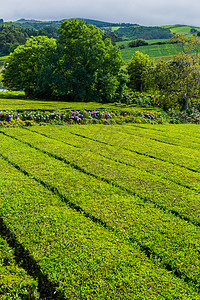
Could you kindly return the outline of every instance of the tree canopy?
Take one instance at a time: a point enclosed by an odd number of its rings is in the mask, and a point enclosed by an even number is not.
[[[171,108],[171,107],[179,109],[187,109],[189,105],[190,99],[198,99],[200,94],[200,69],[199,56],[200,40],[196,37],[187,37],[182,34],[177,34],[170,40],[180,42],[182,46],[182,52],[174,56],[172,60],[167,62],[162,60],[158,63],[154,69],[149,72],[148,76],[155,89],[160,90],[164,96],[162,106],[165,109]]]
[[[128,86],[133,90],[140,91],[140,92],[148,86],[146,85],[145,87],[146,80],[146,76],[149,70],[149,69],[153,68],[153,63],[150,59],[148,55],[144,54],[139,51],[136,51],[127,67],[127,69],[129,77],[129,81]]]
[[[9,57],[6,68],[3,72],[3,79],[4,85],[8,87],[9,89],[24,90],[27,96],[33,96],[35,92],[39,89],[38,80],[41,71],[44,63],[44,59],[49,56],[51,52],[55,50],[56,46],[56,41],[43,36],[40,36],[31,38],[27,41],[25,45],[22,45],[16,48],[15,50]]]
[[[77,19],[73,20],[62,22],[59,32],[59,37],[57,42],[58,48],[58,57],[60,58],[57,62],[58,64],[56,68],[55,75],[59,76],[55,78],[56,86],[56,91],[57,95],[71,98],[71,100],[82,100],[80,101],[88,100],[105,101],[103,102],[113,101],[120,84],[119,76],[118,76],[120,68],[122,64],[121,54],[119,48],[113,45],[108,37],[104,39],[103,33],[98,28],[93,25],[86,25],[83,20],[78,21]]]
[[[98,28],[93,25],[88,25],[82,20],[73,19],[73,20],[62,22],[59,31],[59,37],[57,41],[43,37],[36,37],[29,39],[27,43],[23,46],[18,47],[10,57],[6,68],[4,72],[4,81],[10,88],[19,89],[24,89],[27,95],[31,94],[44,97],[49,96],[74,101],[99,101],[108,102],[112,101],[121,93],[123,84],[125,80],[120,69],[122,65],[121,53],[118,47],[114,46],[109,38],[105,38]],[[42,93],[38,92],[42,89]]]
[[[194,59],[190,54],[181,53],[175,56],[174,56],[173,60],[169,62],[161,61],[157,64],[151,75],[153,75],[153,79],[154,87],[162,92],[164,96],[162,106],[164,109],[168,109],[172,107],[178,109],[187,109],[189,104],[190,99],[199,97],[200,89],[200,69],[199,60]]]

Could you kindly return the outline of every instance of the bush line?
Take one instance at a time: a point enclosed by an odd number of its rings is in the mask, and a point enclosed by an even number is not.
[[[6,152],[6,142],[10,150],[6,155],[14,161],[31,176],[34,176],[57,189],[62,195],[79,206],[86,212],[122,233],[126,237],[130,240],[134,240],[144,248],[149,247],[155,261],[162,266],[173,269],[176,274],[180,274],[183,279],[194,284],[199,288],[199,255],[197,242],[200,238],[199,233],[199,229],[193,225],[170,214],[159,210],[154,204],[146,203],[142,200],[129,195],[117,188],[93,178],[89,177],[67,165],[61,161],[55,160],[39,151],[24,145],[8,137],[2,137],[2,143],[5,148],[0,150]],[[42,143],[42,139],[38,142]],[[109,197],[109,201],[105,200]],[[185,253],[183,258],[182,253]]]
[[[111,146],[107,144],[103,144],[91,139],[82,137],[82,136],[68,132],[65,127],[50,126],[51,128],[42,126],[30,130],[37,133],[43,136],[56,140],[60,141],[68,145],[72,145],[78,148],[90,150],[90,151],[95,153],[104,157],[115,161],[135,168],[144,170],[149,173],[157,175],[184,187],[200,192],[200,176],[198,173],[187,170],[186,168],[183,173],[183,168],[178,166],[173,165],[169,163],[146,156],[142,156],[134,152],[123,149],[118,150],[117,146]],[[10,132],[10,130],[5,132]]]
[[[114,146],[117,145],[120,149],[120,147],[128,150],[157,159],[159,159],[163,161],[167,161],[175,165],[181,166],[192,171],[196,172],[200,172],[199,159],[200,151],[184,148],[180,146],[176,146],[163,144],[155,141],[154,143],[145,138],[140,137],[136,137],[131,139],[129,134],[121,133],[119,134],[117,129],[118,127],[113,126],[107,127],[96,125],[91,128],[87,126],[83,126],[79,127],[75,126],[70,127],[70,132],[83,135],[86,137]]]
[[[91,221],[80,214],[63,205],[59,198],[54,195],[32,179],[24,175],[1,159],[1,165],[0,176],[7,180],[8,184],[4,189],[2,186],[2,214],[5,224],[14,235],[18,237],[19,242],[33,258],[44,276],[53,281],[56,285],[56,291],[50,291],[55,293],[52,299],[67,299],[71,298],[82,299],[104,299],[108,298],[129,299],[138,299],[138,295],[141,299],[155,299],[155,297],[163,297],[167,299],[175,298],[173,299],[198,299],[198,295],[194,290],[181,280],[173,277],[170,273],[159,268],[143,255],[135,244],[130,245],[122,239],[120,240],[112,233]],[[47,290],[42,294],[48,298],[51,298]],[[11,195],[9,202],[4,192]],[[26,252],[23,260],[27,262]],[[19,204],[19,193],[22,193]],[[77,235],[77,227],[80,231]],[[38,269],[34,275],[38,275]],[[5,175],[4,169],[8,170]]]
[[[38,134],[24,131],[22,130],[10,130],[10,135],[19,140],[56,158],[70,164],[74,167],[90,175],[91,174],[96,177],[126,190],[148,201],[152,202],[156,205],[164,209],[172,212],[187,220],[189,220],[195,224],[199,225],[200,221],[199,216],[199,210],[198,199],[200,195],[191,190],[185,188],[154,175],[138,169],[132,168],[110,160],[90,152],[89,151],[80,149],[45,137],[38,139]]]
[[[1,234],[0,239],[0,299],[16,299],[16,297],[21,297],[17,299],[21,299],[27,297],[31,298],[36,297],[38,293],[37,288],[38,282],[28,275],[21,265],[19,267],[16,262],[16,257],[14,252],[7,242],[5,238],[3,238],[4,234],[4,226],[2,220],[0,216],[0,230]]]

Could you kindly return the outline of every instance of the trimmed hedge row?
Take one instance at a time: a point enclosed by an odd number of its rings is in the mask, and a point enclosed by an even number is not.
[[[182,135],[184,138],[192,140],[192,141],[196,139],[200,139],[200,132],[199,125],[195,124],[190,124],[188,127],[188,124],[178,124],[178,126],[170,124],[167,124],[163,126],[156,126],[158,125],[153,126],[154,130],[164,133],[169,134],[178,135]],[[149,128],[149,126],[143,125],[142,124],[142,128]]]
[[[137,154],[136,152],[129,151],[122,148],[118,149],[117,145],[113,146],[101,143],[95,141],[69,132],[70,128],[66,128],[66,126],[54,126],[48,127],[44,126],[40,126],[30,130],[37,132],[50,138],[55,139],[82,149],[86,149],[110,159],[113,160],[138,168],[167,179],[167,180],[172,181],[180,185],[193,189],[200,192],[200,174],[169,163],[146,156]],[[8,133],[13,132],[9,130]]]
[[[78,127],[76,126],[70,127],[70,132],[83,134],[85,136],[101,142],[106,143],[120,147],[158,159],[172,163],[195,171],[200,172],[200,165],[199,163],[200,151],[194,149],[190,149],[179,146],[172,145],[150,140],[142,137],[137,136],[133,137],[128,134],[122,132],[118,133],[118,126],[111,126],[107,127],[99,125],[93,126],[92,129],[88,126],[84,126]]]
[[[4,132],[21,140],[26,142],[35,147],[50,154],[55,156],[59,159],[65,160],[73,165],[77,168],[81,168],[85,172],[89,173],[108,181],[113,184],[118,185],[132,193],[133,193],[144,199],[164,208],[164,209],[172,211],[186,219],[190,220],[194,223],[200,224],[200,194],[198,194],[194,191],[178,185],[165,179],[153,174],[149,174],[148,172],[116,162],[89,151],[78,148],[37,134],[37,133],[32,132],[21,129],[6,130],[5,128]]]
[[[173,127],[169,125],[167,131],[162,131],[162,127],[166,128],[168,126],[153,127],[155,126],[139,126],[135,124],[136,125],[124,126],[123,125],[118,128],[118,132],[122,132],[128,134],[132,136],[139,136],[152,140],[156,140],[156,141],[183,147],[184,148],[194,149],[199,150],[200,148],[200,138],[193,136],[199,131],[198,124],[195,129],[191,127],[190,131],[186,134],[186,132],[178,132],[174,133]]]
[[[41,270],[54,285],[55,289],[51,289],[52,285],[47,286],[43,285],[42,297],[51,299],[49,292],[53,295],[53,299],[172,299],[199,299],[199,295],[194,290],[181,280],[172,276],[168,271],[159,268],[142,254],[135,243],[131,245],[99,225],[90,220],[81,214],[67,207],[58,197],[54,195],[35,181],[21,173],[0,158],[1,167],[0,172],[1,181],[6,179],[7,185],[1,185],[1,212],[5,223],[17,237],[19,242],[27,249]],[[30,156],[30,163],[33,162]]]
[[[143,200],[127,194],[127,192],[79,171],[63,162],[55,159],[39,151],[13,139],[2,135],[1,138],[2,143],[0,152],[17,165],[28,174],[55,191],[70,205],[75,206],[87,213],[92,218],[100,219],[104,223],[113,230],[122,235],[131,241],[136,241],[144,251],[148,253],[157,264],[168,269],[171,268],[174,272],[187,281],[195,285],[199,290],[200,284],[199,272],[200,272],[199,246],[200,235],[199,228],[171,214],[159,209],[155,204],[148,203]],[[75,147],[67,147],[65,144],[45,138],[38,139],[34,140],[34,134],[26,137],[32,143],[50,150],[58,152],[69,159],[71,154],[76,161],[78,157]],[[91,153],[88,152],[88,157],[82,150],[82,156],[80,160],[85,161],[85,168],[91,165]],[[101,171],[100,164],[97,166],[97,155],[93,160],[92,170]],[[109,170],[106,165],[102,165],[102,169],[106,174]],[[110,169],[110,176],[114,176],[114,169]],[[167,204],[168,199],[166,194],[163,195]],[[21,134],[18,129],[12,132]],[[115,173],[120,175],[116,166]],[[183,207],[188,203],[182,202]],[[26,136],[26,132],[24,132],[24,137]]]
[[[0,236],[0,299],[24,299],[24,297],[31,298],[37,298],[37,281],[27,274],[23,268],[17,266],[16,263],[13,249],[9,246],[5,239]],[[2,189],[0,187],[0,194],[2,193]],[[2,232],[2,225],[1,230]]]

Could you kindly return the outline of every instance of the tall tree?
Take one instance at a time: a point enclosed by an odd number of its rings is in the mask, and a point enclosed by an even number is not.
[[[7,62],[7,66],[3,72],[3,79],[4,85],[9,87],[11,89],[20,90],[24,90],[27,96],[31,96],[35,94],[39,88],[38,81],[43,65],[44,59],[49,55],[56,49],[56,41],[43,36],[37,36],[39,37],[34,37],[28,40],[25,45],[20,46],[15,49],[13,53],[11,53]]]
[[[153,80],[155,87],[161,91],[165,96],[164,101],[162,104],[165,109],[172,107],[183,109],[187,109],[189,104],[190,99],[194,98],[198,98],[200,93],[200,70],[199,59],[197,55],[195,59],[191,54],[180,53],[174,57],[172,61],[168,62],[160,61],[156,66],[152,73],[153,75]]]
[[[139,51],[136,51],[127,67],[127,69],[129,77],[130,82],[129,80],[128,86],[133,90],[143,92],[141,91],[147,87],[147,84],[145,88],[146,79],[146,76],[149,70],[149,69],[153,68],[154,64],[153,63],[150,59],[148,55],[144,54]]]
[[[114,46],[109,38],[104,39],[103,34],[98,28],[93,25],[86,25],[84,20],[73,19],[71,20],[62,22],[59,31],[59,37],[57,42],[58,48],[58,57],[61,57],[57,62],[55,74],[55,80],[56,86],[55,93],[59,96],[67,98],[76,101],[100,101],[107,102],[114,101],[117,91],[119,91],[120,79],[119,73],[122,63],[121,54],[118,47]]]

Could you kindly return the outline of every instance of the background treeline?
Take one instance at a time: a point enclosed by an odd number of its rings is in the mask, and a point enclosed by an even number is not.
[[[135,97],[134,92],[151,92],[155,93],[159,92],[161,96],[156,104],[166,110],[170,108],[183,109],[187,109],[191,103],[195,101],[197,107],[200,96],[200,71],[199,56],[200,42],[199,38],[195,36],[189,37],[182,35],[174,35],[170,42],[179,44],[182,49],[182,53],[173,57],[171,61],[162,61],[155,63],[149,56],[137,51],[135,53],[125,69],[121,67],[124,65],[119,47],[113,45],[110,38],[106,38],[103,32],[95,26],[90,24],[86,25],[84,21],[76,19],[62,22],[61,27],[57,30],[59,35],[57,39],[50,38],[43,36],[38,36],[30,38],[25,45],[20,46],[9,56],[8,65],[2,73],[4,87],[13,90],[23,90],[28,97],[32,97],[48,99],[71,101],[75,102],[80,101],[84,102],[91,101],[106,103],[119,101],[129,104],[135,101]],[[146,41],[140,40],[134,40],[139,44]],[[133,97],[129,92],[133,93]],[[127,98],[125,91],[127,91]]]
[[[28,38],[32,36],[46,36],[50,38],[58,38],[58,33],[57,29],[59,28],[62,21],[51,21],[45,22],[33,20],[29,20],[21,19],[15,22],[4,22],[3,19],[0,19],[0,55],[7,55],[15,49],[18,45],[25,44]],[[146,39],[146,40],[155,39],[166,39],[171,38],[172,34],[171,35],[170,29],[161,27],[151,27],[141,26],[137,24],[123,23],[111,23],[94,20],[84,19],[86,25],[95,25],[103,31],[105,35],[110,37],[113,43],[125,40]]]
[[[156,27],[136,26],[131,26],[127,28],[121,27],[119,29],[115,30],[115,34],[120,37],[124,39],[129,39],[127,40],[133,39],[137,39],[139,38],[148,40],[155,39],[167,39],[172,37],[172,35],[169,29],[168,28]]]
[[[24,29],[11,26],[1,23],[0,26],[0,55],[7,55],[11,52],[13,52],[15,48],[20,45],[25,44],[28,39],[32,36],[41,36],[39,35],[50,37],[57,38],[58,33],[57,32],[57,28],[56,28],[52,26],[46,26],[37,30],[26,28]]]

